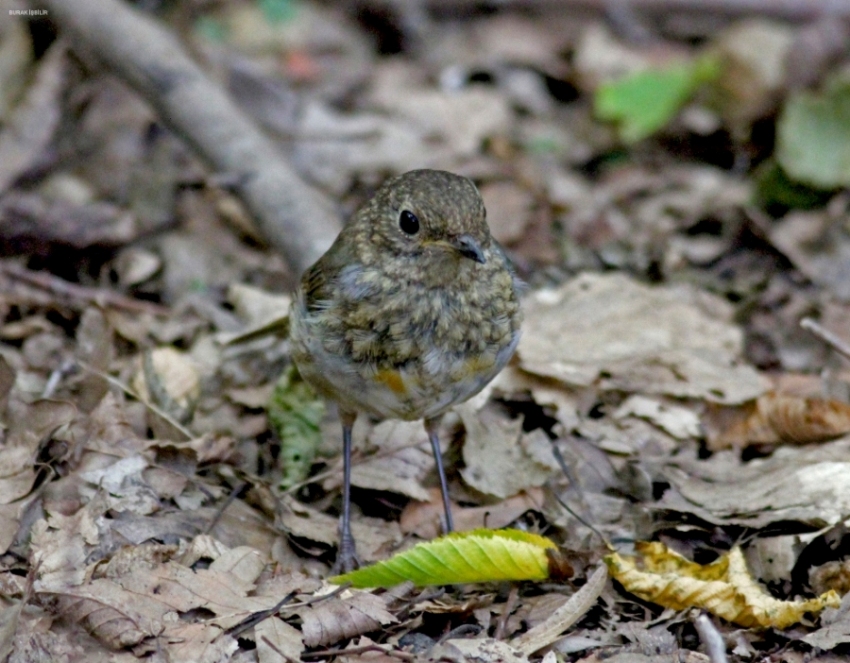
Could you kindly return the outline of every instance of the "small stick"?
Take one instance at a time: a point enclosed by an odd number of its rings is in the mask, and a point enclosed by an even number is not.
[[[726,647],[722,637],[711,619],[702,611],[694,620],[695,627],[706,650],[708,656],[712,663],[727,663]]]
[[[168,316],[171,312],[168,308],[149,302],[140,301],[103,288],[93,288],[71,283],[46,272],[36,272],[14,264],[6,263],[0,263],[0,270],[10,277],[60,296],[76,300],[88,304],[95,304],[104,307],[116,308],[135,313],[148,313],[159,316]]]
[[[512,585],[496,627],[493,637],[496,640],[503,640],[507,629],[507,623],[511,614],[515,609],[519,594],[518,586],[514,584]]]
[[[581,619],[596,602],[606,584],[608,577],[607,568],[603,563],[592,574],[585,585],[576,592],[564,605],[559,608],[545,621],[508,643],[528,656],[548,646],[557,640],[568,628]]]
[[[806,317],[801,320],[800,326],[813,334],[822,340],[847,359],[850,359],[850,344],[840,338],[825,328],[813,319]]]

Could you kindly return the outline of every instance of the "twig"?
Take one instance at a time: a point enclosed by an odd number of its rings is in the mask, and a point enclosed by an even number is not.
[[[374,651],[383,653],[384,655],[393,657],[405,661],[416,661],[416,655],[400,651],[374,643],[365,645],[352,647],[341,649],[328,649],[302,653],[302,658],[306,657],[313,658],[328,658],[336,656],[346,656]]]
[[[203,534],[210,534],[214,528],[218,523],[224,512],[241,494],[249,484],[247,482],[243,481],[234,488],[217,510],[214,516],[204,530]]]
[[[808,317],[801,320],[800,326],[815,335],[829,345],[840,354],[850,360],[850,345],[839,337],[822,326],[813,319]]]
[[[250,628],[255,626],[269,617],[276,614],[284,605],[288,603],[297,595],[297,591],[291,591],[275,605],[268,609],[255,612],[250,615],[237,624],[225,631],[226,634],[234,638]]]
[[[559,608],[546,620],[510,642],[511,645],[528,656],[541,649],[548,646],[560,637],[563,632],[583,617],[594,604],[604,588],[608,578],[607,567],[602,563],[588,580],[586,584],[571,597],[568,602]]]
[[[220,87],[212,81],[188,55],[176,38],[156,20],[118,0],[38,0],[37,6],[48,10],[48,16],[69,38],[69,43],[78,54],[95,56],[150,102],[162,121],[183,138],[217,171],[234,176],[236,192],[247,205],[264,236],[282,253],[294,271],[301,272],[314,262],[330,245],[340,226],[335,208],[325,196],[302,181],[273,145]]]
[[[703,611],[694,620],[694,624],[697,631],[704,646],[711,663],[727,663],[726,647],[721,635],[712,621]]]
[[[518,584],[512,584],[510,591],[504,605],[493,636],[494,640],[500,640],[504,639],[507,628],[507,623],[511,614],[515,610],[519,595]]]
[[[0,270],[9,277],[50,292],[58,296],[72,299],[87,304],[95,304],[102,307],[110,307],[136,313],[148,313],[159,316],[167,316],[172,312],[166,307],[149,302],[134,299],[109,290],[78,285],[59,278],[49,273],[33,271],[12,263],[0,263]]]
[[[143,403],[146,407],[165,420],[185,436],[188,441],[196,437],[187,428],[178,422],[175,418],[131,388],[130,386],[125,384],[112,376],[93,367],[85,362],[78,360],[79,365],[86,370],[104,379],[109,383],[117,387],[129,395]]]
[[[584,516],[580,515],[562,499],[559,495],[555,494],[555,498],[564,509],[598,536],[609,550],[613,551],[614,549],[612,545],[600,530],[590,523],[590,518],[587,514],[589,510],[588,505],[581,490],[574,474],[565,460],[559,448],[553,442],[552,447],[553,454],[562,471],[570,483],[570,487],[575,490],[582,504]]]

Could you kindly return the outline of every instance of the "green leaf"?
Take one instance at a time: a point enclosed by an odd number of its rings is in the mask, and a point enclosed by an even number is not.
[[[596,115],[599,119],[616,123],[622,140],[628,143],[634,143],[651,135],[668,124],[702,84],[716,79],[720,72],[720,65],[714,57],[706,56],[694,61],[676,64],[663,69],[654,69],[637,72],[615,81],[604,84],[597,90],[594,101]]]
[[[296,2],[293,0],[259,0],[259,6],[266,20],[271,24],[278,23],[284,23],[293,20],[296,14]]]
[[[331,578],[331,582],[339,584],[351,582],[354,587],[390,587],[405,581],[411,581],[418,586],[501,581],[542,580],[549,577],[549,550],[556,551],[556,545],[548,538],[514,529],[497,530],[477,529],[472,531],[453,533],[429,542],[422,543],[387,560],[353,572]]]
[[[312,389],[300,376],[294,366],[290,366],[283,374],[276,385],[267,408],[267,413],[270,424],[277,434],[281,442],[281,461],[283,475],[280,482],[281,489],[286,489],[303,480],[307,477],[321,440],[320,425],[325,413],[325,406]]]
[[[778,120],[777,133],[777,159],[784,170],[792,179],[817,188],[832,189],[850,185],[850,79],[846,76],[832,81],[821,94],[804,91],[799,92],[789,98]]]
[[[780,216],[784,214],[790,209],[812,209],[821,207],[827,203],[832,196],[829,192],[807,186],[801,183],[791,180],[777,162],[771,159],[766,161],[757,168],[754,174],[756,199],[758,204],[774,216]]]
[[[221,21],[211,16],[201,16],[196,21],[194,27],[195,33],[201,37],[211,42],[220,43],[224,42],[227,36],[227,29]]]

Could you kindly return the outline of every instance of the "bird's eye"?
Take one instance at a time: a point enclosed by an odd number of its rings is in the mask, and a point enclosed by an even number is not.
[[[420,222],[416,215],[408,210],[403,210],[400,215],[399,220],[399,228],[405,233],[409,235],[414,235],[419,232],[420,226]]]

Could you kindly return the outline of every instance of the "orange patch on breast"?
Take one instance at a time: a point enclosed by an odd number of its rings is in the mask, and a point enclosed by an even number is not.
[[[406,393],[406,387],[399,371],[395,370],[382,370],[376,374],[375,379],[379,382],[386,385],[395,393],[401,395]]]

